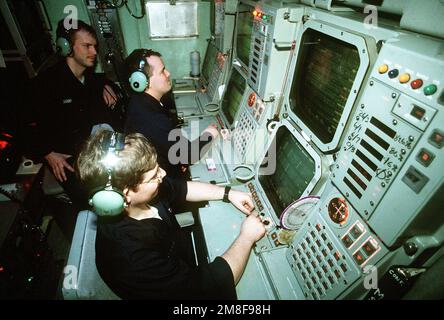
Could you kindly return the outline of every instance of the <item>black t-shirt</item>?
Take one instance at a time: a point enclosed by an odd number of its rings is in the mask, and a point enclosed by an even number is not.
[[[65,58],[33,79],[29,89],[29,100],[26,113],[27,143],[26,150],[27,156],[37,161],[41,161],[43,156],[52,151],[76,156],[85,140],[89,137],[92,126],[98,123],[108,123],[112,125],[112,114],[110,110],[105,104],[103,98],[103,87],[107,81],[103,75],[93,73],[91,69],[87,69],[84,74],[84,83],[80,82],[73,74]]]
[[[167,104],[163,105],[148,93],[142,93],[134,94],[131,98],[128,107],[127,116],[125,124],[125,133],[141,133],[152,142],[157,151],[159,164],[167,173],[169,177],[179,178],[183,177],[180,166],[181,164],[186,165],[198,160],[202,148],[208,143],[212,141],[212,136],[208,133],[204,133],[197,139],[190,141],[182,135],[180,129],[176,128],[177,120],[170,113],[171,108]],[[161,100],[171,105],[171,97]],[[175,156],[179,159],[174,159],[174,164],[169,161],[170,156]],[[191,156],[191,153],[195,150],[199,151],[199,154]],[[175,128],[178,131],[172,132]],[[174,151],[169,155],[170,150]],[[172,134],[170,139],[170,132]]]
[[[111,289],[120,297],[126,299],[232,299],[236,298],[233,275],[228,264],[224,259],[219,257],[213,262],[205,266],[195,267],[187,265],[181,257],[177,235],[178,225],[171,211],[171,204],[184,202],[187,191],[186,181],[164,178],[159,194],[159,201],[152,206],[158,208],[159,215],[162,219],[152,218],[137,220],[124,215],[111,219],[99,218],[96,241],[96,262],[99,273]]]

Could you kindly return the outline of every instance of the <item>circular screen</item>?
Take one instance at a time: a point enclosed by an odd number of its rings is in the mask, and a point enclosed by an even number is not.
[[[331,199],[328,205],[328,211],[330,219],[334,222],[340,225],[341,225],[345,224],[349,215],[349,209],[347,204],[344,198],[337,197],[332,199]]]
[[[299,230],[307,217],[311,213],[312,209],[317,203],[319,201],[319,197],[315,196],[307,196],[309,197],[304,197],[297,200],[288,206],[283,212],[281,216],[281,226],[288,230]]]

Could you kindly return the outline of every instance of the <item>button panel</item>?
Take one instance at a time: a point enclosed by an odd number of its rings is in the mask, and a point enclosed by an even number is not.
[[[366,231],[365,228],[361,222],[357,221],[356,223],[351,226],[351,227],[345,234],[342,238],[343,243],[346,248],[350,248]]]
[[[254,133],[256,129],[256,123],[250,116],[246,110],[240,117],[238,124],[238,126],[234,129],[233,134],[234,144],[234,148],[238,155],[241,161],[244,161],[248,147],[251,141],[253,141]]]
[[[367,263],[369,259],[373,257],[381,248],[377,240],[376,240],[372,237],[368,237],[361,247],[356,250],[353,254],[353,257],[355,261],[358,265],[362,267]]]
[[[398,82],[401,85],[405,86],[409,86],[412,91],[417,92],[422,94],[426,97],[432,96],[439,90],[437,83],[431,79],[427,81],[425,76],[418,73],[412,73],[412,70],[403,67],[398,64],[391,65],[387,63],[383,63],[377,67],[378,72],[381,76],[388,77],[392,81]],[[417,90],[421,88],[424,90]]]
[[[309,299],[330,299],[334,297],[334,292],[342,290],[347,287],[348,280],[359,275],[355,267],[351,266],[353,263],[335,237],[327,227],[326,223],[320,219],[313,222],[308,222],[300,231],[304,236],[299,236],[299,243],[295,243],[290,247],[291,255],[286,255],[290,259],[294,273],[300,282],[304,292],[305,297]]]
[[[247,187],[251,194],[256,208],[260,212],[258,212],[262,219],[264,226],[267,231],[267,236],[261,239],[259,242],[266,242],[268,246],[274,247],[278,247],[288,245],[288,243],[282,244],[282,239],[279,239],[279,234],[281,230],[278,226],[277,228],[276,225],[272,218],[264,211],[264,206],[256,190],[256,185],[252,182],[247,183]],[[256,249],[261,246],[256,245]],[[268,242],[263,239],[268,239]],[[262,248],[265,249],[267,248]]]

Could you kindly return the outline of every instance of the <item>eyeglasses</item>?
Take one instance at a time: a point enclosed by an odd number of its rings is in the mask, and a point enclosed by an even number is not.
[[[142,184],[145,183],[161,183],[162,181],[162,170],[160,166],[158,166],[157,169],[156,173],[154,177],[147,181],[143,181]]]

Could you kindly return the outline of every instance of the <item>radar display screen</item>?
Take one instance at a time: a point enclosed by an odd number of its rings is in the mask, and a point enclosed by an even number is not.
[[[236,45],[237,59],[241,61],[247,68],[249,65],[250,49],[253,24],[253,15],[252,17],[253,7],[240,3],[236,22],[237,24]]]
[[[357,48],[353,45],[312,29],[307,29],[302,38],[300,53],[294,76],[289,98],[291,109],[298,118],[324,143],[329,143],[333,139],[360,65],[360,58]]]
[[[204,79],[208,82],[209,82],[211,76],[214,68],[216,64],[216,55],[218,50],[217,49],[215,45],[211,42],[209,42],[203,63],[202,70],[202,75]]]
[[[286,207],[296,200],[300,198],[315,175],[316,171],[316,166],[315,161],[286,127],[280,127],[276,134],[276,168],[273,174],[269,175],[260,175],[259,178],[260,183],[266,194],[268,199],[273,207],[278,219]]]
[[[228,120],[231,126],[238,110],[242,101],[243,96],[246,86],[245,80],[235,68],[232,68],[232,71],[230,79],[228,83],[227,88],[222,100],[222,109],[227,120]]]

